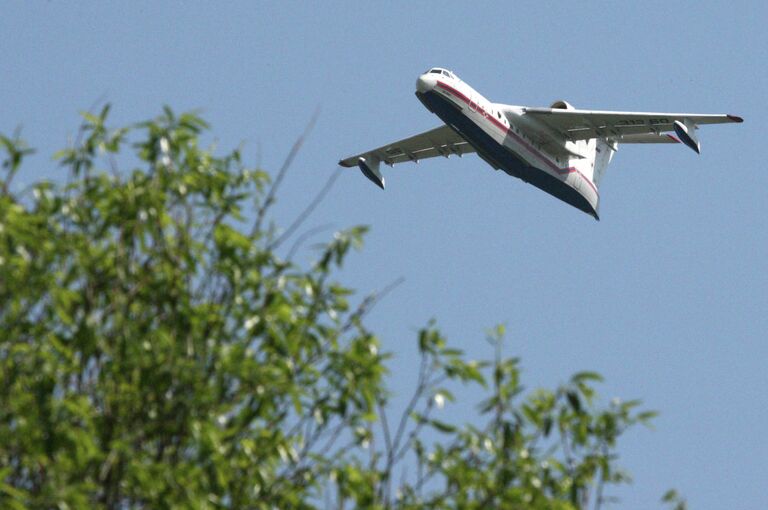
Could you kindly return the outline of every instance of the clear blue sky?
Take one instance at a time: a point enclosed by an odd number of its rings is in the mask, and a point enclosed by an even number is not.
[[[522,356],[527,386],[555,385],[577,370],[593,369],[605,374],[604,396],[637,397],[662,413],[654,429],[632,431],[621,444],[622,463],[635,477],[634,484],[617,492],[626,508],[652,508],[666,488],[676,486],[696,509],[768,507],[768,374],[768,199],[768,179],[763,158],[768,84],[768,10],[764,2],[664,2],[546,3],[513,7],[511,2],[334,3],[178,2],[15,2],[5,5],[0,22],[0,131],[10,133],[18,124],[39,153],[31,159],[17,185],[60,175],[49,157],[76,131],[79,112],[104,99],[113,103],[114,125],[155,116],[164,102],[179,110],[201,108],[224,148],[244,142],[246,158],[274,171],[318,104],[323,108],[319,121],[287,180],[277,214],[287,223],[310,199],[343,157],[438,125],[413,95],[416,76],[430,66],[447,66],[494,102],[546,106],[557,98],[587,108],[739,114],[745,124],[703,127],[701,156],[679,145],[621,147],[602,185],[601,223],[475,158],[432,160],[386,170],[388,189],[382,193],[354,169],[345,173],[309,225],[373,225],[364,253],[351,259],[342,277],[361,292],[379,289],[401,275],[406,282],[375,309],[367,322],[397,356],[395,389],[403,393],[413,378],[415,330],[435,316],[450,340],[476,358],[491,356],[483,330],[503,321],[509,328],[506,354]]]

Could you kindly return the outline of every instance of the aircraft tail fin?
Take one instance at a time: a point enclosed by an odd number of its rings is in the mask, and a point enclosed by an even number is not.
[[[629,134],[623,135],[620,139],[610,138],[596,138],[594,157],[593,182],[598,185],[603,177],[614,154],[618,149],[619,144],[644,144],[671,143],[675,144],[684,143],[688,145],[698,152],[699,147],[698,140],[691,142],[694,146],[669,133],[642,133],[638,134]]]
[[[605,174],[614,154],[618,149],[618,144],[610,140],[603,138],[595,138],[593,177],[593,181],[596,186],[599,186],[600,182]]]
[[[575,141],[575,150],[580,156],[569,159],[569,164],[573,167],[577,168],[580,173],[591,180],[595,187],[599,187],[599,184],[615,152],[617,151],[618,145],[615,141],[607,138],[592,138],[590,139]]]

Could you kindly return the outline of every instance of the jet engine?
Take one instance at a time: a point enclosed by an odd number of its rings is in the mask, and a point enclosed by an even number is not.
[[[575,109],[571,104],[566,101],[562,100],[557,100],[551,104],[550,108],[555,109],[571,110],[575,110]]]

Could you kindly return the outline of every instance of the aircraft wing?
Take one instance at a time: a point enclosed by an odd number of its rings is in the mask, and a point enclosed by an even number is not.
[[[384,188],[384,180],[379,170],[379,164],[383,162],[391,166],[395,164],[411,161],[416,162],[420,160],[437,156],[448,156],[455,154],[460,156],[467,153],[475,152],[474,148],[451,128],[446,125],[397,141],[372,150],[343,159],[338,164],[345,167],[359,166],[366,177],[382,188]]]
[[[353,167],[358,165],[359,158],[363,157],[368,161],[375,159],[389,165],[429,158],[437,156],[448,156],[452,154],[461,155],[475,151],[471,145],[446,124],[442,126],[410,137],[342,160],[338,164],[345,167]]]
[[[622,144],[623,136],[649,134],[658,135],[665,132],[674,131],[682,142],[698,152],[700,148],[695,131],[699,125],[725,123],[743,122],[742,118],[732,115],[720,114],[625,112],[548,108],[522,108],[525,114],[530,115],[560,134],[567,140],[576,141],[600,137],[612,139]],[[631,141],[633,137],[628,136],[627,143],[639,143]],[[642,140],[647,143],[650,139]]]

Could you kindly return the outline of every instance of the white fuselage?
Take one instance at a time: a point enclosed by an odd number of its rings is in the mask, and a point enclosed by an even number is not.
[[[425,103],[435,113],[464,136],[476,149],[479,155],[495,168],[504,170],[557,196],[561,193],[572,194],[570,190],[553,191],[547,187],[557,188],[564,186],[570,188],[583,198],[592,210],[592,214],[597,214],[599,196],[594,177],[595,151],[593,142],[571,142],[561,138],[535,119],[525,115],[524,108],[493,103],[457,77],[427,72],[418,77],[417,84],[417,95],[434,93],[457,109],[463,117],[488,137],[482,147],[477,146],[481,133],[472,129],[475,136],[467,136],[468,124],[459,125],[455,117],[451,121]],[[557,140],[562,147],[561,156],[553,155],[534,140],[541,140],[543,135],[550,140]],[[502,153],[494,153],[489,144],[491,139],[498,145],[498,149],[512,154],[516,160],[511,160]],[[544,173],[556,181],[535,175],[536,171]]]

